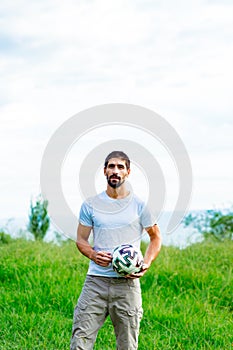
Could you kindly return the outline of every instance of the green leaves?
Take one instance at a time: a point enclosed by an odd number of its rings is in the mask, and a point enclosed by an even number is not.
[[[225,209],[223,210],[208,210],[195,213],[197,214],[191,213],[184,218],[183,222],[185,226],[191,226],[196,229],[201,233],[205,235],[207,238],[211,236],[219,240],[232,239],[233,237],[233,213],[232,209]]]
[[[36,204],[35,202],[34,205],[31,199],[30,208],[28,230],[35,235],[35,239],[43,239],[49,227],[50,223],[50,221],[47,210],[48,205],[48,201],[43,199],[41,195],[39,195],[36,200]]]

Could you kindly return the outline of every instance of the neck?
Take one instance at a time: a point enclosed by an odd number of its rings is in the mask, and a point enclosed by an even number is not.
[[[125,186],[123,186],[123,185],[118,188],[112,188],[112,187],[108,185],[107,188],[106,192],[109,197],[116,199],[120,199],[125,197],[129,195],[130,192],[129,192]]]

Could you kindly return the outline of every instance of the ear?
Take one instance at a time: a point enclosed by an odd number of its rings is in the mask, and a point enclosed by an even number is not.
[[[130,167],[127,171],[128,172],[128,176],[129,175],[131,171]]]
[[[106,168],[104,166],[104,174],[106,177]]]

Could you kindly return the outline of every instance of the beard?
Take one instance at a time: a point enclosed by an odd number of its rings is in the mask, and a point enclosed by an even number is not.
[[[109,177],[107,175],[106,178],[109,185],[110,186],[115,189],[121,186],[125,181],[126,180],[121,180],[121,178],[117,176],[113,175]],[[119,180],[115,182],[116,181],[112,181],[115,179]]]

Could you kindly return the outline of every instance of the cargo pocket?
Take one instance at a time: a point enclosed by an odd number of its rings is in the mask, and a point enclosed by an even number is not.
[[[128,315],[131,328],[133,328],[138,329],[140,324],[141,318],[142,320],[143,311],[141,307],[136,309],[130,310],[127,311],[127,315]]]
[[[84,300],[80,299],[74,310],[74,314],[72,331],[72,335],[73,337],[77,330],[81,328],[81,324],[89,317],[90,317],[86,310],[88,304],[86,300]]]

